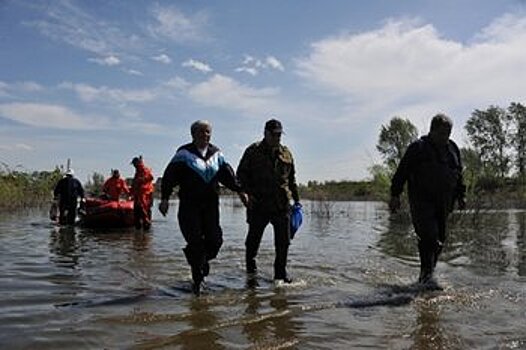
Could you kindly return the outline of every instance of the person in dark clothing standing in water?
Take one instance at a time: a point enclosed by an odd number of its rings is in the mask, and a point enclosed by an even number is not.
[[[290,243],[290,213],[292,200],[299,206],[299,197],[295,174],[295,168],[292,154],[288,148],[280,143],[283,130],[281,122],[275,119],[271,119],[266,122],[264,130],[264,139],[249,146],[245,151],[240,161],[237,171],[237,175],[244,191],[248,194],[247,221],[249,227],[246,239],[246,267],[247,273],[252,274],[257,271],[256,258],[264,231],[267,225],[271,223],[274,229],[275,260],[274,265],[274,279],[290,283],[291,279],[286,270],[288,250]]]
[[[77,202],[79,197],[84,201],[84,190],[79,180],[75,178],[73,169],[68,169],[63,178],[59,180],[54,189],[54,198],[55,202],[58,202],[59,214],[59,224],[63,225],[64,224],[73,225],[75,222],[77,211]]]
[[[405,182],[408,182],[408,195],[412,220],[418,240],[418,245],[420,260],[420,269],[419,282],[423,284],[435,283],[433,276],[437,261],[446,239],[446,227],[447,217],[453,209],[454,204],[457,200],[459,209],[465,209],[465,192],[466,188],[463,182],[461,158],[459,148],[453,141],[449,139],[453,125],[451,119],[443,114],[437,114],[432,119],[429,134],[410,144],[405,153],[392,179],[391,188],[391,199],[389,205],[392,212],[396,212],[400,207],[400,198]]]
[[[216,257],[223,242],[219,213],[219,183],[238,193],[242,202],[246,205],[246,195],[242,192],[233,170],[217,147],[210,143],[212,130],[211,125],[208,121],[195,121],[191,127],[192,142],[180,147],[166,168],[162,177],[161,186],[161,201],[158,208],[163,215],[167,214],[169,207],[169,198],[175,186],[179,186],[179,205],[178,218],[179,226],[187,245],[183,250],[191,269],[193,282],[193,292],[199,296],[201,282],[209,273],[209,261]]]

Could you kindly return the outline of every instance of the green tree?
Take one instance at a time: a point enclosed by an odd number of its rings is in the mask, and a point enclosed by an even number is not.
[[[94,172],[92,175],[91,180],[89,180],[85,186],[85,190],[87,194],[88,193],[93,196],[100,196],[102,193],[102,188],[105,180],[104,175],[100,174],[101,173]]]
[[[467,122],[465,126],[469,139],[474,149],[480,157],[484,170],[488,176],[495,176],[502,179],[506,176],[510,169],[510,158],[508,154],[509,126],[509,119],[505,110],[497,106],[491,106],[486,110],[475,110]]]
[[[524,177],[526,168],[526,107],[519,103],[512,103],[508,108],[508,114],[512,126],[511,131],[511,146],[514,150],[514,161],[519,177]]]
[[[377,149],[380,153],[390,171],[394,171],[402,158],[409,144],[417,139],[418,135],[418,129],[407,119],[403,119],[399,117],[393,117],[390,121],[388,125],[382,125],[379,137],[379,140],[376,146]]]
[[[377,164],[372,166],[368,169],[372,177],[371,184],[373,192],[376,195],[381,199],[385,201],[389,201],[390,194],[391,172],[387,167],[382,165]]]
[[[460,148],[462,162],[464,167],[463,174],[464,179],[468,188],[472,188],[477,182],[480,176],[483,172],[483,165],[479,154],[474,149],[470,148]]]

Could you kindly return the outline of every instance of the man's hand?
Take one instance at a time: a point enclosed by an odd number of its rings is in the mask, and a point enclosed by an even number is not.
[[[400,198],[399,196],[391,196],[391,198],[389,204],[389,208],[391,212],[392,213],[396,213],[397,210],[400,209],[401,205]]]
[[[164,199],[162,199],[158,207],[159,210],[163,216],[166,216],[167,213],[169,208],[169,204],[168,200]]]
[[[245,207],[248,207],[249,205],[249,197],[247,193],[243,192],[239,192],[238,195],[241,201]]]

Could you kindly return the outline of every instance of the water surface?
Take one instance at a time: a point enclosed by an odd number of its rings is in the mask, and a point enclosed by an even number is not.
[[[48,221],[45,210],[34,210],[0,215],[0,348],[13,349],[116,349],[354,349],[367,348],[390,349],[526,349],[526,212],[513,210],[482,213],[456,213],[452,219],[449,241],[437,269],[437,279],[444,291],[423,291],[414,283],[419,269],[414,233],[409,222],[390,220],[385,204],[370,202],[304,202],[305,220],[290,249],[289,271],[294,279],[293,285],[277,285],[272,281],[273,243],[271,227],[266,230],[258,258],[259,275],[256,280],[247,279],[244,270],[244,240],[246,229],[244,210],[231,199],[222,198],[221,217],[225,241],[218,258],[212,264],[206,288],[198,299],[190,293],[190,273],[181,249],[184,245],[175,217],[176,202],[172,203],[169,216],[165,218],[155,212],[153,228],[148,232],[132,229],[108,230],[53,226]]]

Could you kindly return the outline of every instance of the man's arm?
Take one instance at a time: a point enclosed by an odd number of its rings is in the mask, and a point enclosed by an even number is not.
[[[459,175],[457,181],[455,197],[457,201],[459,209],[463,210],[466,206],[465,197],[466,190],[466,186],[463,179],[463,166],[460,151],[457,145],[453,142],[452,142],[454,146],[455,152],[457,156],[458,162],[458,169]]]
[[[251,163],[251,158],[252,148],[248,147],[244,152],[236,171],[236,178],[238,181],[240,186],[241,192],[238,192],[241,200],[246,208],[251,208],[254,199],[250,197],[250,191]]]
[[[288,185],[289,189],[291,192],[292,197],[295,203],[297,203],[300,201],[297,183],[296,181],[295,170],[295,165],[293,159],[292,161],[290,174],[289,172]],[[292,154],[291,157],[292,159]]]
[[[251,155],[252,151],[250,146],[244,152],[237,168],[236,175],[241,187],[245,192],[249,192],[250,181],[251,173],[250,175],[251,169]]]
[[[85,195],[83,187],[81,183],[77,178],[76,180],[78,188],[78,193],[81,199],[84,199]]]
[[[163,174],[161,182],[161,201],[159,205],[159,210],[164,217],[167,213],[169,208],[169,203],[168,201],[172,193],[174,188],[180,183],[181,169],[181,163],[171,161],[167,166]]]
[[[401,204],[400,200],[400,196],[403,191],[404,184],[406,183],[414,164],[417,160],[419,146],[418,141],[409,145],[404,155],[401,160],[393,177],[391,182],[391,186],[390,190],[391,194],[389,205],[391,212],[396,212],[400,208]]]

